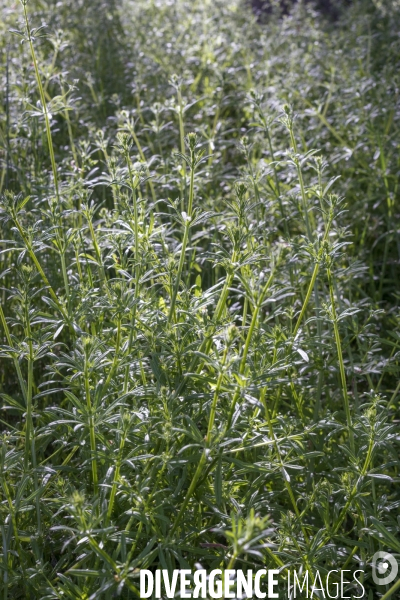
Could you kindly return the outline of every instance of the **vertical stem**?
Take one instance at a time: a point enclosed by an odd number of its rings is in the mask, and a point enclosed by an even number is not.
[[[400,588],[400,578],[382,597],[381,600],[387,600],[392,597],[395,592]]]
[[[260,397],[267,419],[270,436],[270,438],[274,441],[274,445],[280,464],[282,470],[284,467],[281,454],[278,443],[275,436],[272,425],[270,414],[267,403],[265,399],[266,388],[264,387],[261,392]],[[283,476],[285,486],[289,495],[293,508],[298,519],[301,521],[300,514],[293,491],[289,481]],[[301,529],[302,529],[305,540],[308,541],[308,536],[306,531],[303,525],[301,523]]]
[[[133,341],[136,336],[135,331],[135,326],[137,306],[137,301],[139,297],[140,263],[139,265],[139,241],[138,204],[136,192],[136,188],[138,183],[132,171],[132,167],[130,158],[129,151],[126,151],[125,158],[127,163],[134,210],[134,233],[135,243],[134,250],[135,272],[135,288],[134,295],[135,303],[133,308],[127,352],[128,356],[130,355],[132,348]],[[124,385],[124,393],[126,393],[127,389],[129,374],[129,365],[128,363],[125,370]]]
[[[121,341],[121,317],[119,314],[118,318],[117,323],[116,346],[112,365],[105,383],[103,390],[103,394],[104,396],[115,374],[118,365],[118,361]]]
[[[355,451],[354,438],[352,428],[352,423],[347,387],[346,377],[343,358],[342,349],[335,304],[332,275],[330,267],[328,265],[327,272],[329,289],[331,304],[332,316],[335,339],[339,363],[340,373],[345,411],[351,449],[354,455]]]
[[[29,465],[29,457],[31,450],[31,440],[32,418],[32,397],[33,375],[33,361],[31,355],[28,356],[28,372],[27,391],[27,395],[26,399],[27,403],[26,412],[26,422],[25,443],[24,464],[24,468],[27,472]],[[31,353],[31,342],[29,342],[30,350],[30,355]]]
[[[96,236],[93,225],[92,218],[89,207],[88,207],[86,212],[86,216],[92,241],[96,255],[97,260],[99,265],[100,277],[106,289],[108,294],[107,281],[106,276],[102,259],[101,252]]]
[[[130,134],[131,134],[140,156],[141,160],[146,168],[147,174],[149,178],[147,183],[149,184],[153,202],[156,203],[156,198],[155,191],[153,183],[151,179],[151,175],[142,147],[132,124],[128,120],[127,125]]]
[[[60,201],[58,178],[53,145],[52,140],[49,116],[44,90],[41,80],[38,64],[32,38],[27,11],[27,0],[22,0],[27,36],[35,72],[39,93],[44,115],[47,139],[52,169],[57,200]]]
[[[26,30],[37,82],[41,102],[43,109],[47,139],[53,175],[55,191],[57,202],[60,206],[60,198],[58,177],[54,149],[51,132],[50,122],[44,88],[41,79],[36,55],[31,34],[27,10],[27,0],[22,0]],[[69,298],[69,288],[66,268],[65,263],[65,247],[59,249],[60,250],[65,291],[67,298]],[[62,232],[62,223],[60,217],[60,228]]]
[[[289,130],[292,148],[295,155],[294,159],[295,161],[300,187],[304,216],[306,225],[307,235],[310,242],[314,242],[314,236],[310,225],[310,221],[308,213],[308,206],[304,183],[301,166],[297,153],[297,145],[294,134],[292,120],[289,123]],[[317,318],[317,331],[320,344],[322,346],[322,332],[321,323],[319,318],[320,314],[320,303],[318,289],[316,285],[319,267],[318,263],[316,263],[312,276],[311,284],[310,284],[300,317],[297,322],[294,334],[294,337],[296,335],[298,328],[303,317],[312,292],[314,290],[316,314]],[[321,388],[323,375],[321,370],[319,376],[318,391]],[[319,410],[319,395],[317,395],[316,410]],[[311,212],[311,217],[314,229],[315,229],[314,219]],[[325,239],[328,228],[326,228],[324,239]]]
[[[228,350],[229,348],[227,340],[222,359],[221,367],[219,373],[214,393],[208,421],[207,433],[205,437],[206,447],[204,449],[190,485],[180,509],[171,531],[170,536],[175,532],[183,516],[189,502],[195,490],[200,477],[203,473],[203,470],[206,463],[211,441],[211,435],[216,413],[216,407],[224,376],[225,372],[224,370],[226,362]]]
[[[132,170],[131,160],[130,159],[128,151],[125,156],[128,168],[130,183],[132,194],[134,213],[134,225],[135,247],[135,257],[134,255],[135,263],[135,297],[137,297],[140,272],[139,263],[139,241],[138,204],[136,192],[137,182],[134,177]]]
[[[5,531],[4,526],[1,526],[2,539],[3,553],[3,569],[4,569],[2,578],[3,582],[3,600],[7,600],[8,594],[8,577],[9,573],[8,566],[9,561],[7,539]]]
[[[326,533],[328,538],[332,535],[336,535],[346,516],[348,510],[353,500],[356,495],[359,488],[360,479],[365,476],[370,466],[371,461],[373,456],[374,441],[374,437],[375,436],[371,435],[368,449],[365,461],[359,477],[353,488],[350,493],[346,503],[332,527],[330,531]],[[326,537],[317,548],[319,549],[326,545]]]
[[[214,424],[216,411],[217,402],[224,375],[224,371],[228,350],[228,340],[227,342],[224,351],[221,366],[216,385],[212,402],[210,412],[208,425],[207,432],[205,439],[206,443],[209,444],[211,440],[211,436],[212,430]]]
[[[87,408],[89,419],[89,430],[90,440],[91,456],[92,476],[94,491],[94,495],[97,495],[98,491],[98,483],[97,460],[96,438],[95,433],[93,413],[93,409],[91,401],[89,376],[87,360],[88,362],[88,358],[86,356],[85,361],[85,368],[84,372],[85,386],[85,391]]]
[[[20,563],[23,575],[23,584],[25,588],[27,580],[25,569],[25,562],[23,559],[23,551],[20,537],[19,536],[17,524],[17,517],[13,502],[10,491],[7,481],[5,473],[2,473],[1,481],[5,496],[9,507],[9,511],[11,519],[12,528],[14,533],[15,542],[18,552],[18,558],[20,559]],[[8,585],[5,587],[7,592]]]
[[[63,245],[60,249],[61,266],[62,268],[63,277],[66,295],[68,297],[66,298],[68,306],[69,306],[70,302],[70,298],[69,285],[67,271],[65,257],[65,248]]]
[[[23,229],[16,215],[14,215],[14,221],[17,228],[20,234],[27,249],[29,255],[40,275],[54,302],[57,306],[60,312],[70,326],[69,316],[66,313],[59,300],[57,296],[49,282],[47,277],[44,272],[34,252],[32,246]]]
[[[176,299],[181,279],[181,277],[185,260],[185,255],[189,234],[190,222],[192,214],[194,190],[194,166],[192,161],[190,177],[189,199],[188,206],[187,217],[185,224],[184,235],[181,248],[177,275],[172,297],[168,320],[169,324],[175,315],[175,307]],[[193,152],[192,157],[193,159]]]
[[[74,143],[72,127],[71,122],[69,115],[69,111],[65,109],[64,113],[64,117],[66,121],[67,125],[68,134],[71,148],[71,150],[75,163],[77,169],[79,167],[75,143]],[[61,79],[60,86],[62,95],[65,96],[65,91],[63,83],[62,78]]]
[[[230,270],[227,274],[216,308],[213,315],[213,324],[211,328],[207,333],[207,336],[200,345],[199,352],[208,355],[212,342],[212,338],[226,306],[227,297],[234,278],[234,271]],[[193,359],[188,372],[193,372],[197,368],[198,373],[200,372],[204,364],[204,360],[200,360],[200,364],[198,366],[197,364],[199,360],[196,355]],[[176,389],[173,398],[177,397],[185,387],[187,379],[184,377]],[[237,261],[237,253],[234,249],[230,263],[233,264]]]
[[[25,403],[27,402],[27,397],[25,384],[18,359],[14,356],[13,360],[19,382]],[[8,345],[13,349],[13,344],[7,322],[1,304],[0,305],[0,320],[4,329]]]
[[[253,335],[254,329],[256,325],[261,307],[265,299],[266,295],[275,275],[275,266],[272,270],[270,275],[260,294],[254,309],[249,329],[247,334],[242,357],[239,368],[239,374],[243,375],[245,370],[248,352]],[[226,424],[224,430],[224,436],[230,427],[234,413],[235,407],[240,395],[240,385],[238,385],[235,392]]]
[[[271,155],[271,159],[273,164],[273,168],[276,190],[276,196],[278,200],[279,205],[284,228],[286,237],[289,239],[290,238],[290,234],[287,221],[287,217],[282,203],[279,179],[275,161],[275,157],[270,133],[268,126],[266,125],[264,130],[267,138],[269,150]],[[292,278],[292,269],[290,269],[291,280]]]
[[[312,231],[310,225],[308,211],[307,200],[305,192],[304,182],[301,167],[297,155],[297,146],[296,141],[294,135],[292,123],[289,128],[289,132],[293,151],[295,154],[295,162],[299,181],[301,194],[304,217],[306,225],[307,235],[311,243],[313,239]]]
[[[36,494],[35,498],[37,522],[37,529],[39,536],[41,533],[41,525],[40,506],[38,490],[38,480],[36,470],[37,462],[36,457],[35,436],[34,438],[32,411],[33,381],[33,371],[34,357],[32,339],[32,335],[30,323],[29,306],[28,298],[26,298],[24,304],[26,324],[26,336],[28,340],[28,347],[29,349],[28,362],[27,392],[26,399],[27,404],[26,417],[25,447],[24,458],[24,469],[27,473],[29,465],[29,457],[31,457],[33,472],[34,485]]]
[[[183,113],[183,105],[181,91],[179,86],[177,89],[179,111],[178,115],[179,121],[180,145],[181,149],[181,153],[184,154],[185,152],[185,140],[184,142],[185,136],[184,130]],[[181,198],[181,210],[184,211],[184,199],[186,188],[186,164],[183,160],[183,186]]]
[[[115,469],[114,480],[112,486],[107,513],[107,521],[109,521],[112,515],[114,502],[116,494],[118,482],[119,480],[120,470],[122,459],[122,455],[127,435],[127,429],[126,427],[121,435],[119,450]]]
[[[293,337],[295,337],[299,329],[305,314],[310,298],[314,288],[315,282],[317,278],[319,270],[319,262],[316,262],[312,275],[305,299],[303,303],[302,308],[294,329],[293,333]],[[321,245],[321,249],[328,237],[331,224],[331,219],[326,227],[324,236]]]
[[[7,153],[6,162],[6,189],[10,188],[9,187],[9,183],[10,161],[10,121],[9,90],[9,45],[7,45],[6,70],[6,155]]]
[[[183,516],[191,498],[196,488],[197,483],[199,479],[203,472],[204,467],[206,463],[207,457],[207,453],[205,449],[202,454],[194,475],[178,514],[175,520],[169,535],[169,539],[174,534]]]

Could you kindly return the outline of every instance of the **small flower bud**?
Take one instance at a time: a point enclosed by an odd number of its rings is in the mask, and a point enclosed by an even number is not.
[[[192,132],[187,135],[187,144],[191,152],[193,152],[195,149],[197,142],[197,137],[196,133]]]

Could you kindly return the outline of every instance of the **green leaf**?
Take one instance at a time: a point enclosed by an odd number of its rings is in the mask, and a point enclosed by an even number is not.
[[[382,542],[383,540],[387,546],[400,553],[400,540],[395,537],[383,524],[378,521],[375,517],[371,516],[370,519],[377,531],[377,533],[372,531],[371,535]]]

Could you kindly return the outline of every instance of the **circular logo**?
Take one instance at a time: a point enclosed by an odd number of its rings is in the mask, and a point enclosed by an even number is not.
[[[387,552],[381,551],[377,551],[374,555],[372,559],[372,573],[373,581],[378,585],[385,585],[389,584],[397,577],[398,571],[398,564],[396,560],[393,555]]]

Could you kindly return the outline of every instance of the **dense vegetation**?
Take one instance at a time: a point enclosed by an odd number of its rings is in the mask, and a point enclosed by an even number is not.
[[[365,599],[396,597],[398,585],[375,586],[370,562],[377,549],[400,554],[399,529],[399,361],[400,357],[399,268],[399,82],[400,62],[399,7],[394,3],[357,2],[342,9],[337,22],[329,23],[309,5],[298,5],[283,19],[274,9],[262,23],[240,0],[70,0],[31,0],[27,5],[4,0],[0,19],[1,117],[0,123],[1,423],[1,600],[135,598],[140,568],[268,568],[326,573],[332,569],[364,569]],[[345,594],[361,595],[350,585]]]

